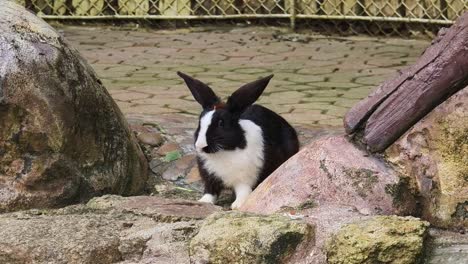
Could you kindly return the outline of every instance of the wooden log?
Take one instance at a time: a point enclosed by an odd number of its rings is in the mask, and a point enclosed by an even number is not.
[[[441,30],[437,38],[414,65],[404,70],[395,77],[388,80],[382,84],[372,93],[349,110],[344,119],[345,130],[349,134],[355,133],[360,136],[355,139],[363,141],[371,152],[378,152],[384,150],[402,135],[406,131],[434,108],[460,89],[468,85],[468,11],[457,20],[451,28]]]

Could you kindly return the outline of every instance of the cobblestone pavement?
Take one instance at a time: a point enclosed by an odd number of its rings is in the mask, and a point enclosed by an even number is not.
[[[89,61],[102,79],[105,85],[124,113],[128,116],[140,115],[153,116],[162,116],[168,114],[198,115],[200,108],[175,72],[182,71],[192,75],[206,82],[221,96],[225,98],[235,89],[245,83],[274,72],[275,76],[259,102],[279,113],[295,125],[341,126],[343,116],[349,107],[365,96],[377,85],[400,69],[415,61],[430,42],[422,40],[382,39],[366,37],[329,38],[319,35],[300,35],[280,33],[273,28],[241,28],[212,31],[168,30],[135,30],[101,27],[66,27],[59,28],[65,36]]]

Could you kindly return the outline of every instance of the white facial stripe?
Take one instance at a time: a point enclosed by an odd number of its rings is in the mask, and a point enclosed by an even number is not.
[[[201,148],[202,149],[207,146],[206,132],[211,123],[213,114],[214,114],[215,110],[213,110],[208,112],[201,118],[200,123],[200,129],[195,143],[195,147],[197,151],[201,152]]]

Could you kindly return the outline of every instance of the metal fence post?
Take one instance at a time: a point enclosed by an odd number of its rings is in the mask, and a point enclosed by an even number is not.
[[[290,2],[290,28],[293,30],[295,30],[296,24],[296,0],[289,0]],[[302,0],[298,0],[300,1]]]

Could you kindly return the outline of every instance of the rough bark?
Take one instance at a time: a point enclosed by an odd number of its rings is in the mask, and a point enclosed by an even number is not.
[[[346,115],[344,121],[345,129],[348,134],[356,133],[368,147],[370,151],[375,152],[383,151],[412,126],[437,106],[453,94],[468,85],[468,13],[464,13],[451,28],[441,30],[438,36],[432,44],[415,64],[399,73],[399,75],[381,84],[374,92],[354,106]]]

